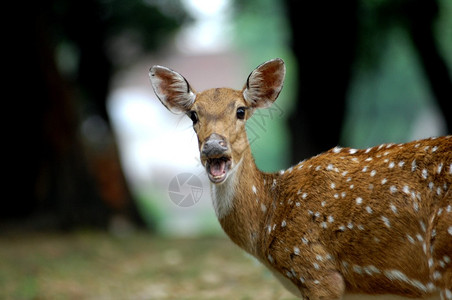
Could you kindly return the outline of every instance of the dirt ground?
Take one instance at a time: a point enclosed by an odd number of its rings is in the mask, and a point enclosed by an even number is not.
[[[28,233],[0,235],[0,299],[296,299],[285,290],[267,270],[229,241],[223,238],[173,239],[158,238],[145,233],[135,233],[126,237],[114,237],[106,233],[88,231],[67,234],[47,233]],[[373,297],[355,296],[349,299],[374,299]],[[378,299],[400,299],[389,297],[384,297]]]
[[[220,238],[186,239],[171,239],[157,238],[145,233],[136,233],[127,237],[120,238],[98,232],[79,232],[69,234],[43,233],[0,236],[0,299],[294,299],[291,295],[261,266],[228,240]]]

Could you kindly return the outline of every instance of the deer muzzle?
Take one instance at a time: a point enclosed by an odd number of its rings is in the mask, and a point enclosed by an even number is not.
[[[214,183],[222,183],[226,179],[232,163],[230,151],[226,139],[220,135],[214,133],[209,136],[204,143],[201,150],[201,160],[205,167],[210,181]]]

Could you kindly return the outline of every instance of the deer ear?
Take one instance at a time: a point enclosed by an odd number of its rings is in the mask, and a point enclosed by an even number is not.
[[[155,65],[150,69],[149,74],[152,86],[156,95],[165,107],[172,112],[178,114],[187,112],[194,103],[196,96],[186,79],[178,73],[166,67]]]
[[[285,76],[285,67],[284,62],[281,58],[276,58],[260,65],[249,75],[243,91],[243,96],[252,108],[262,108],[269,107],[277,98],[282,89]]]

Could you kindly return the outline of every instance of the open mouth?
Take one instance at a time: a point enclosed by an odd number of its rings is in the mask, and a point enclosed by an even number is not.
[[[208,174],[208,176],[211,182],[216,183],[220,183],[224,181],[227,177],[228,171],[230,170],[231,164],[231,159],[230,157],[222,156],[224,157],[214,158],[208,158],[206,162],[206,170]]]

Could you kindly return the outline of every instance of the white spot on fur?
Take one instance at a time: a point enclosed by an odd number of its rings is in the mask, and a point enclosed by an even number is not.
[[[368,207],[367,205],[366,210],[369,214],[372,214],[373,212],[372,208],[369,206]]]
[[[390,207],[394,214],[397,214],[398,212],[397,208],[394,204],[390,204]]]
[[[268,253],[268,257],[267,257],[269,261],[269,262],[273,264],[274,262],[274,261],[273,257],[269,254]]]
[[[423,169],[422,172],[422,177],[423,179],[427,179],[428,175],[428,173],[427,169]]]
[[[415,161],[414,159],[411,165],[411,171],[414,172],[415,171],[417,167],[416,163],[416,159]]]
[[[362,274],[362,267],[357,265],[353,265],[353,271],[358,274]]]
[[[448,229],[448,232],[451,236],[452,234],[452,227],[451,225]]]
[[[424,222],[422,221],[420,221],[420,225],[423,232],[426,232],[426,226]]]
[[[421,234],[416,234],[417,239],[421,242],[423,242],[423,238]]]
[[[443,163],[440,163],[437,168],[437,173],[440,174],[443,167]]]
[[[355,149],[349,149],[349,153],[352,154],[354,154],[359,150]]]
[[[403,188],[403,192],[407,193],[405,194],[410,194],[410,190],[408,186],[406,184]]]
[[[273,179],[272,186],[271,188],[274,189],[276,187],[277,183],[276,179]]]
[[[440,272],[436,271],[433,273],[433,278],[434,280],[438,280],[441,279],[442,276]]]
[[[257,194],[257,190],[255,186],[253,184],[252,189],[253,193],[256,194]]]
[[[356,200],[356,204],[360,205],[361,204],[362,204],[363,199],[361,197],[357,197]]]
[[[405,274],[398,270],[386,270],[385,272],[384,270],[384,275],[389,279],[393,281],[401,281],[410,285],[422,291],[427,292],[428,290],[426,286],[420,282],[420,281],[408,278]]]
[[[364,272],[368,274],[368,275],[379,274],[381,273],[381,271],[373,265],[371,265],[363,267]]]
[[[437,187],[436,191],[437,195],[441,195],[442,191],[441,187]]]
[[[384,216],[381,216],[382,221],[383,221],[386,226],[386,227],[391,228],[390,222],[388,218]]]
[[[391,186],[390,187],[390,192],[393,193],[397,192],[397,188],[393,185]]]
[[[341,147],[337,146],[334,148],[333,147],[333,152],[336,153],[340,153],[342,149]]]
[[[417,212],[419,210],[419,206],[417,202],[415,200],[413,203],[413,209]]]

